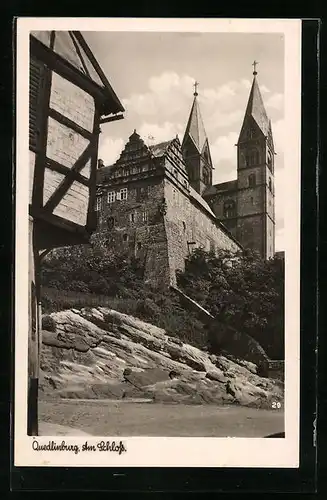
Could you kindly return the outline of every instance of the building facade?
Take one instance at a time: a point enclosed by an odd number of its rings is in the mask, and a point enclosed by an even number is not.
[[[117,162],[111,166],[103,166],[103,162],[99,161],[97,206],[98,218],[98,235],[104,244],[119,251],[125,251],[141,259],[145,266],[145,281],[155,286],[166,286],[176,283],[176,271],[184,268],[186,258],[197,247],[216,252],[219,248],[236,252],[248,247],[257,251],[264,259],[274,256],[274,149],[270,122],[265,111],[255,73],[237,148],[237,179],[226,183],[212,185],[213,169],[209,143],[201,115],[196,91],[182,144],[178,138],[152,146],[147,146],[134,129]]]

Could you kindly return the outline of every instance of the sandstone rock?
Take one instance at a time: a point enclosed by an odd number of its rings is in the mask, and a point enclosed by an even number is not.
[[[222,404],[233,403],[256,407],[269,406],[272,400],[283,400],[284,384],[280,381],[261,377],[253,363],[236,357],[213,355],[165,334],[164,331],[130,316],[104,308],[83,308],[58,312],[51,315],[57,325],[56,332],[43,331],[42,336],[40,392],[47,398],[60,397],[126,399],[133,398],[149,398],[157,402],[192,404]]]
[[[133,371],[130,372],[125,370],[124,375],[125,380],[132,384],[132,385],[136,387],[141,388],[152,385],[158,382],[164,381],[169,379],[169,372],[162,370],[158,368],[153,368],[155,369],[151,369],[138,372]]]
[[[168,342],[175,344],[179,346],[183,346],[183,342],[179,339],[174,337],[168,337]]]
[[[218,369],[216,369],[214,370],[208,371],[206,374],[206,378],[209,378],[207,379],[217,381],[223,383],[227,382],[226,381],[226,378],[222,371]]]

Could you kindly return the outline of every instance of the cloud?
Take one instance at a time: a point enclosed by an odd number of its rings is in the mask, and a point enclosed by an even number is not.
[[[178,134],[181,135],[184,133],[183,126],[180,124],[176,124],[171,122],[165,121],[162,126],[155,123],[148,123],[146,122],[141,125],[137,131],[142,138],[145,142],[147,144],[151,143],[149,139],[149,135],[153,137],[153,144],[157,143],[172,139]]]
[[[236,150],[235,145],[238,139],[238,135],[234,132],[230,132],[230,133],[224,136],[218,136],[215,141],[211,144],[210,151],[211,149],[211,154],[214,165],[218,167],[220,161],[225,160],[233,161],[236,165]]]
[[[104,137],[103,140],[100,134],[100,142],[99,149],[98,158],[103,160],[105,165],[112,165],[118,158],[124,146],[124,142],[122,138],[113,139],[109,137]]]
[[[280,251],[285,250],[285,243],[284,245],[285,237],[285,231],[284,227],[279,227],[279,229],[276,225],[275,238],[275,251]]]
[[[279,119],[281,120],[273,121],[272,124],[272,131],[274,142],[275,148],[277,155],[279,155],[283,154],[285,145],[285,123],[283,119]]]
[[[262,94],[270,93],[270,89],[269,89],[264,85],[260,85],[260,90]]]
[[[283,94],[279,93],[274,93],[265,101],[265,105],[267,108],[271,108],[280,111],[283,109],[284,103],[284,98]]]
[[[149,78],[146,93],[134,94],[122,100],[130,118],[136,121],[138,117],[150,117],[157,122],[179,122],[183,119],[186,123],[192,100],[193,87],[195,79],[191,75],[185,74],[180,75],[175,72],[165,72]],[[225,128],[236,124],[240,127],[243,114],[244,114],[251,82],[245,78],[240,80],[232,80],[216,87],[199,87],[199,101],[203,118],[208,135],[219,128]]]

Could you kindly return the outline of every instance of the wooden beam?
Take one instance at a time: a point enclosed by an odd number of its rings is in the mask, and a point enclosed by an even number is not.
[[[71,170],[71,169],[51,159],[47,158],[46,157],[46,161],[45,166],[50,169],[66,176],[70,174]],[[75,180],[87,186],[91,185],[89,179],[83,176],[79,173],[75,173]]]
[[[86,225],[88,230],[93,232],[96,228],[97,223],[97,219],[96,215],[93,210],[95,205],[96,191],[96,187],[98,156],[98,149],[100,129],[100,111],[96,106],[93,128],[94,141],[92,145],[91,158],[90,184],[90,195],[89,199],[87,221]]]
[[[52,212],[67,192],[73,183],[76,179],[76,174],[83,168],[90,157],[93,145],[92,140],[77,160],[74,165],[70,170],[59,186],[51,196],[45,205],[44,208],[45,211]]]
[[[91,63],[98,74],[105,87],[108,89],[117,105],[120,107],[119,111],[125,111],[118,97],[114,91],[105,75],[92,52],[90,48],[79,31],[73,31],[74,35],[89,58]]]
[[[45,66],[44,73],[44,84],[39,105],[40,105],[40,122],[39,127],[40,133],[38,143],[38,153],[36,154],[35,161],[34,178],[32,194],[32,206],[42,207],[43,205],[44,172],[44,166],[46,154],[48,131],[48,112],[50,99],[51,85],[51,71]]]
[[[62,57],[44,45],[38,40],[32,36],[30,38],[30,52],[32,56],[34,55],[39,60],[45,62],[50,69],[53,70],[83,90],[91,95],[100,102],[103,103],[108,102],[108,91],[107,91],[91,79],[76,68],[70,63]],[[108,115],[110,112],[115,113],[120,111],[124,111],[124,108],[116,103],[113,99],[111,99],[110,106],[106,105],[106,108],[110,108],[107,112]]]
[[[40,330],[40,320],[39,316],[40,312],[39,306],[40,298],[40,263],[38,251],[36,244],[36,235],[35,222],[31,216],[29,219],[29,289],[28,347],[28,387],[27,410],[27,434],[31,436],[38,436],[38,390],[39,368],[39,350],[40,344],[39,340]]]
[[[54,119],[60,123],[73,130],[84,137],[89,140],[91,140],[92,136],[91,132],[85,129],[64,115],[57,111],[52,108],[49,108],[49,116]]]
[[[30,214],[35,220],[39,220],[44,222],[50,225],[49,228],[50,231],[52,226],[55,226],[67,232],[74,233],[83,237],[87,236],[87,232],[84,226],[80,226],[73,222],[51,213],[48,213],[43,210],[33,210],[33,207],[30,207]],[[47,248],[48,244],[42,247],[44,248],[46,246]]]
[[[90,74],[86,65],[83,57],[81,51],[72,31],[69,31],[70,38],[72,39],[75,49],[80,59],[84,70],[87,75],[91,78]]]
[[[100,120],[100,124],[102,124],[114,121],[123,119],[124,117],[124,115],[122,114],[117,114],[117,115],[105,117]]]

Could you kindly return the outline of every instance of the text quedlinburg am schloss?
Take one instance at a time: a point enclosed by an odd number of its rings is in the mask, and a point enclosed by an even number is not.
[[[102,440],[94,444],[90,444],[87,440],[83,445],[67,443],[63,440],[59,443],[53,440],[50,440],[46,443],[40,443],[35,439],[33,439],[32,444],[32,450],[42,452],[48,451],[53,452],[72,452],[75,454],[82,452],[112,452],[117,453],[120,455],[127,451],[126,445],[121,441],[106,441]]]

